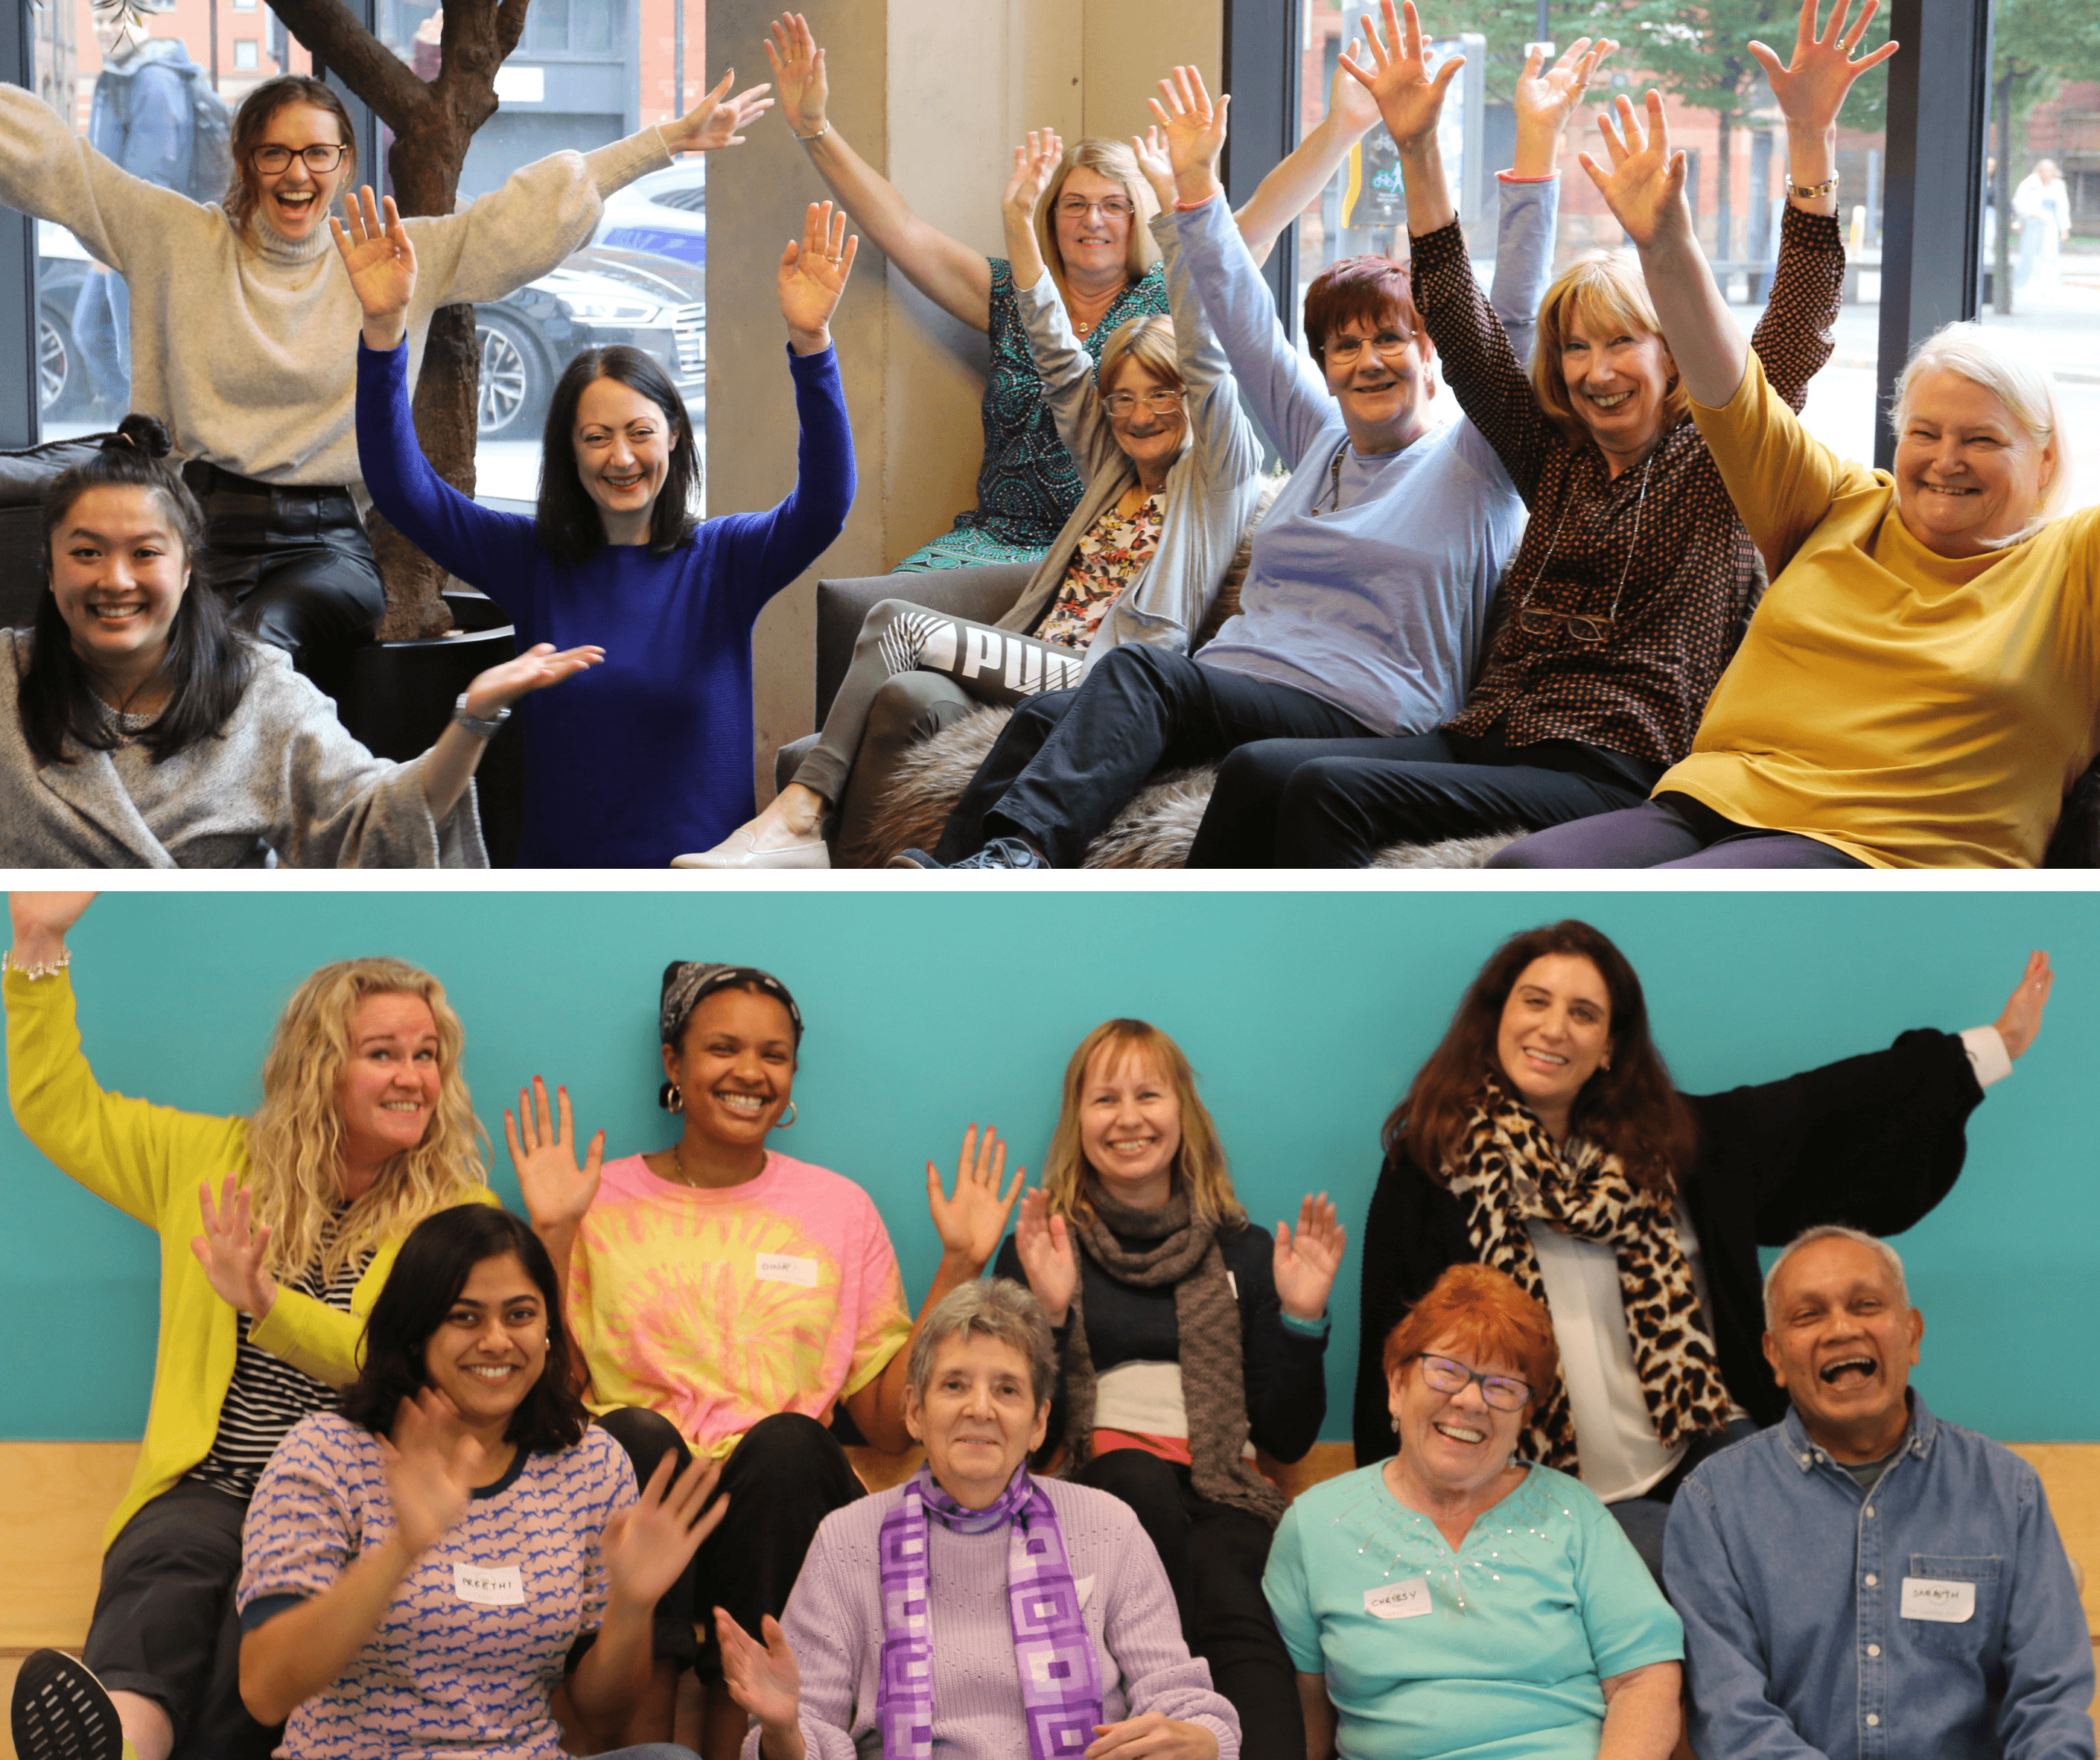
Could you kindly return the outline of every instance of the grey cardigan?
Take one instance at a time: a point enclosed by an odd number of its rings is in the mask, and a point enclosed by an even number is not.
[[[1141,642],[1185,654],[1207,613],[1260,496],[1264,450],[1181,257],[1173,215],[1167,212],[1150,223],[1162,254],[1180,370],[1189,393],[1189,441],[1166,479],[1159,544],[1150,562],[1103,616],[1087,652],[1087,665],[1122,642]],[[1048,405],[1087,483],[1082,498],[999,628],[1026,632],[1039,621],[1062,584],[1078,543],[1096,521],[1137,479],[1095,395],[1093,362],[1077,337],[1052,279],[1047,273],[1016,297]]]
[[[487,867],[472,785],[442,824],[434,823],[421,790],[421,758],[402,765],[375,757],[343,728],[331,703],[275,647],[257,645],[250,685],[221,735],[204,739],[158,765],[136,745],[114,752],[78,751],[70,764],[38,765],[24,738],[18,695],[33,641],[28,630],[0,630],[0,867]],[[127,769],[152,789],[143,807],[125,780]]]

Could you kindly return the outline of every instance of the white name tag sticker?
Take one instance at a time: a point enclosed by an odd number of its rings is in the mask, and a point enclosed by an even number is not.
[[[455,1563],[452,1567],[456,1595],[461,1600],[479,1605],[496,1607],[523,1606],[524,1600],[521,1567],[516,1564],[494,1567],[476,1566]]]
[[[1382,1619],[1394,1620],[1423,1616],[1432,1611],[1427,1578],[1419,1577],[1364,1592],[1364,1606],[1366,1612]]]
[[[1096,1578],[1092,1576],[1078,1578],[1074,1585],[1076,1597],[1079,1603],[1083,1608],[1088,1604],[1096,1583]]]
[[[760,1255],[756,1256],[756,1275],[758,1280],[791,1283],[806,1288],[815,1288],[818,1281],[818,1264],[813,1259],[781,1255]]]
[[[1946,1623],[1964,1623],[1972,1619],[1975,1610],[1976,1584],[1969,1581],[1906,1577],[1902,1580],[1899,1612],[1903,1619]]]

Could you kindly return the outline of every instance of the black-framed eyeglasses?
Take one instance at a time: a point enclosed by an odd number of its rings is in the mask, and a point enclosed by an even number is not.
[[[1136,212],[1132,203],[1126,198],[1112,196],[1096,201],[1089,201],[1074,195],[1061,196],[1056,205],[1057,213],[1070,218],[1082,218],[1090,210],[1097,209],[1104,217],[1127,218]]]
[[[1615,626],[1613,617],[1559,611],[1541,607],[1527,607],[1518,615],[1519,627],[1527,634],[1542,637],[1552,634],[1556,624],[1564,629],[1572,640],[1580,644],[1600,645],[1610,640]]]
[[[1493,1409],[1505,1411],[1520,1411],[1532,1400],[1533,1391],[1524,1380],[1512,1377],[1480,1373],[1448,1357],[1425,1355],[1419,1358],[1425,1382],[1433,1390],[1448,1396],[1457,1396],[1472,1383],[1480,1383],[1484,1401]]]
[[[316,143],[296,150],[310,171],[324,174],[338,168],[349,148],[346,144]],[[250,157],[258,171],[272,175],[285,170],[290,163],[295,150],[281,144],[270,143],[254,148]]]
[[[1140,404],[1154,415],[1171,414],[1181,407],[1184,393],[1176,390],[1156,390],[1140,395],[1124,390],[1104,394],[1101,400],[1104,408],[1111,418],[1122,419],[1131,416]]]

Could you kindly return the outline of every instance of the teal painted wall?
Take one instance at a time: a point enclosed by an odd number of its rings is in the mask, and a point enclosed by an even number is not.
[[[130,893],[99,900],[72,937],[84,1043],[104,1085],[195,1111],[250,1109],[270,1025],[294,984],[317,964],[363,953],[391,952],[436,971],[467,1023],[467,1075],[496,1148],[495,1184],[515,1205],[500,1114],[535,1071],[569,1084],[583,1131],[606,1127],[612,1153],[666,1145],[669,1123],[656,1109],[655,995],[662,964],[677,956],[763,964],[794,989],[810,1026],[796,1089],[801,1120],[778,1144],[861,1181],[883,1206],[915,1303],[938,1256],[923,1198],[926,1158],[950,1168],[964,1124],[995,1123],[1033,1169],[1053,1122],[1057,1080],[1072,1043],[1103,1017],[1139,1014],[1179,1038],[1198,1070],[1251,1213],[1271,1224],[1308,1189],[1327,1188],[1357,1228],[1377,1171],[1379,1124],[1491,946],[1503,934],[1565,913],[1586,916],[1620,942],[1644,977],[1658,1037],[1680,1086],[1692,1092],[1772,1078],[1885,1043],[1914,1024],[1955,1030],[1994,1020],[2030,946],[2049,949],[2059,975],[2043,1038],[1973,1119],[1967,1172],[1948,1202],[1900,1242],[1928,1327],[1919,1383],[1943,1414],[2011,1440],[2100,1440],[2100,1380],[2076,1370],[2100,1328],[2100,1146],[2092,1123],[2100,1026],[2100,902],[2069,893],[1186,893],[1066,890],[1012,893]],[[8,1123],[0,1123],[0,1437],[89,1439],[138,1436],[149,1392],[156,1299],[154,1246],[144,1230],[60,1177]],[[1343,1437],[1356,1353],[1354,1262],[1337,1288],[1326,1436]]]

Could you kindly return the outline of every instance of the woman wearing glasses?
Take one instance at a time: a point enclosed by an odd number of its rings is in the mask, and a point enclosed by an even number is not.
[[[1120,325],[1101,348],[1098,374],[1040,250],[1041,216],[1072,158],[1047,130],[1017,148],[1003,209],[1010,263],[1008,290],[1031,351],[1037,395],[1088,479],[1083,495],[1012,610],[991,627],[894,598],[870,611],[817,748],[767,809],[715,849],[676,864],[688,867],[780,867],[829,865],[822,821],[836,810],[833,838],[848,865],[856,864],[898,761],[915,741],[916,717],[877,704],[893,679],[935,678],[970,703],[1004,704],[1077,686],[1090,657],[1127,641],[1188,651],[1231,562],[1260,491],[1262,448],[1189,279],[1175,262],[1171,167],[1154,142],[1145,142],[1144,170],[1162,196],[1151,228],[1163,250],[1173,317],[1136,315]]]
[[[256,86],[236,114],[231,144],[236,175],[221,209],[130,175],[75,138],[67,123],[29,90],[0,86],[0,202],[71,229],[92,256],[125,276],[130,293],[134,404],[169,427],[207,517],[205,573],[240,602],[245,625],[309,670],[317,651],[364,638],[385,608],[382,582],[364,530],[354,419],[359,301],[334,264],[325,218],[358,167],[351,118],[339,96],[320,81],[289,74]],[[728,99],[726,78],[686,117],[582,155],[563,152],[536,162],[460,213],[408,222],[426,273],[407,320],[412,378],[432,316],[441,305],[494,300],[550,270],[591,235],[604,196],[680,153],[735,143],[737,128],[769,107],[762,86]]]
[[[1383,1340],[1382,1401],[1398,1451],[1304,1493],[1282,1516],[1263,1586],[1295,1669],[1309,1753],[1373,1760],[1422,1753],[1424,1731],[1435,1731],[1435,1750],[1548,1757],[1552,1760],[1665,1760],[1679,1739],[1683,1626],[1618,1527],[1582,1484],[1536,1460],[1525,1442],[1525,1422],[1555,1391],[1558,1360],[1552,1320],[1509,1276],[1482,1265],[1449,1268]]]
[[[1639,805],[1665,770],[1684,756],[1762,586],[1754,550],[1698,430],[1639,270],[1630,256],[1595,252],[1580,258],[1546,290],[1529,373],[1476,285],[1440,158],[1436,126],[1456,61],[1431,69],[1412,3],[1403,29],[1384,0],[1384,32],[1372,31],[1372,69],[1361,73],[1400,150],[1412,242],[1415,297],[1458,402],[1493,446],[1531,514],[1521,546],[1504,578],[1486,661],[1460,712],[1432,734],[1384,740],[1272,742],[1242,751],[1224,768],[1209,813],[1241,827],[1230,856],[1241,865],[1367,867],[1381,846],[1550,825]],[[1836,117],[1851,82],[1892,49],[1851,59],[1877,0],[1845,30],[1851,0],[1840,0],[1820,38],[1812,7],[1805,11],[1790,68],[1755,44],[1788,125],[1790,184],[1769,303],[1754,342],[1775,389],[1797,411],[1830,350],[1844,267],[1833,178]],[[1607,42],[1571,82],[1553,89],[1533,55],[1518,84],[1518,108],[1572,109]],[[1515,179],[1553,178],[1554,159],[1525,153],[1520,135]]]

